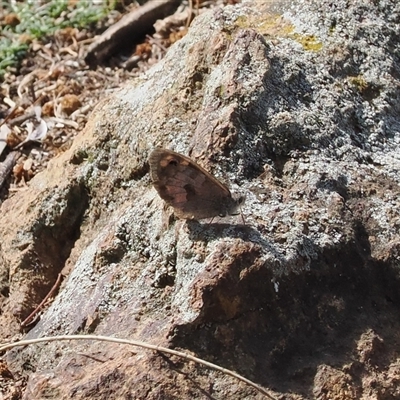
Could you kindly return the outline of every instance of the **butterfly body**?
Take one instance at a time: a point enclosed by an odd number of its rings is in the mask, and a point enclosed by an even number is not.
[[[149,155],[150,173],[153,184],[160,196],[166,203],[174,208],[174,212],[179,218],[186,219],[202,219],[236,214],[239,206],[243,201],[243,197],[234,198],[229,189],[209,173],[189,158],[181,154],[165,149],[157,148]]]

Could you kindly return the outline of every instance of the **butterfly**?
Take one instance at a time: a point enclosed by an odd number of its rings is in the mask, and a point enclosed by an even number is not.
[[[167,149],[157,148],[149,154],[150,175],[154,186],[161,198],[169,205],[173,207],[175,215],[179,218],[184,219],[193,219],[198,220],[217,216],[236,215],[239,207],[244,201],[244,196],[233,196],[227,187],[188,157]]]

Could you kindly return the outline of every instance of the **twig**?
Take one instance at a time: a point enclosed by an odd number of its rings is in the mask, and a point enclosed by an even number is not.
[[[9,121],[15,114],[18,108],[17,106],[14,106],[11,110],[10,112],[0,124],[0,126],[1,126]]]
[[[59,336],[46,337],[28,340],[23,340],[13,343],[1,346],[0,348],[0,352],[19,346],[23,346],[32,344],[68,340],[96,340],[136,346],[169,354],[177,356],[203,365],[231,376],[247,384],[266,396],[269,400],[278,400],[270,394],[269,394],[267,390],[246,378],[240,375],[235,372],[191,355],[171,349],[134,340],[129,340],[103,336],[91,335],[63,335]]]
[[[193,0],[188,0],[189,6],[189,11],[187,20],[185,26],[186,30],[189,27],[192,20],[193,8]]]
[[[4,161],[5,162],[0,163],[0,189],[11,173],[17,160],[21,153],[17,151],[13,151],[9,153]]]
[[[9,120],[8,123],[11,126],[19,124],[35,116],[35,111],[33,110],[26,113],[14,118]]]
[[[167,52],[167,48],[160,43],[160,41],[156,40],[149,35],[146,35],[147,40],[148,39],[150,44],[153,44],[157,46],[162,50],[165,52]]]
[[[96,64],[108,58],[113,54],[121,47],[128,42],[126,38],[129,38],[129,43],[135,43],[144,35],[153,30],[153,24],[159,19],[163,19],[169,15],[174,13],[181,3],[181,0],[150,0],[143,5],[135,9],[123,17],[92,42],[88,49],[84,60],[89,64]]]
[[[21,323],[21,327],[23,327],[27,326],[40,310],[48,299],[51,297],[60,284],[62,276],[62,275],[63,274],[59,273],[56,281],[53,286],[49,292],[41,302],[29,316]]]

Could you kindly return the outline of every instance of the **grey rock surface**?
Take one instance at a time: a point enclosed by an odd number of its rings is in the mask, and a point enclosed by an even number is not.
[[[3,203],[1,220],[1,268],[8,269],[9,295],[0,322],[16,330],[18,318],[26,317],[61,270],[67,275],[59,294],[27,337],[86,332],[136,339],[186,350],[239,373],[287,399],[330,398],[366,399],[399,397],[400,225],[400,115],[400,4],[396,1],[323,1],[247,2],[208,12],[195,20],[186,36],[172,47],[163,61],[98,106],[89,125],[70,150],[51,163],[47,171],[35,177],[28,191]],[[28,358],[34,367],[24,399],[33,399],[53,392],[53,398],[192,398],[245,399],[262,398],[260,394],[231,378],[149,352],[95,343],[61,343],[8,352],[8,363],[23,372]],[[156,145],[189,155],[213,174],[247,196],[241,216],[206,222],[174,220],[149,182],[147,156]]]

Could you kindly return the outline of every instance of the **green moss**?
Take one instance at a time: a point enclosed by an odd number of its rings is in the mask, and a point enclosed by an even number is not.
[[[2,37],[0,40],[0,78],[4,74],[8,67],[13,66],[18,60],[22,59],[26,52],[29,46],[25,43],[21,43],[19,39],[15,40],[6,37]]]
[[[15,24],[2,26],[0,38],[0,78],[3,77],[8,68],[13,66],[17,66],[19,61],[24,57],[29,46],[27,42],[33,39],[41,39],[47,36],[53,35],[57,30],[69,27],[73,27],[78,28],[87,27],[105,17],[110,11],[116,7],[117,0],[102,1],[99,5],[93,1],[87,0],[81,0],[74,4],[70,1],[66,0],[52,0],[45,3],[39,3],[34,0],[7,4],[7,10],[9,14],[15,14],[18,20]]]

